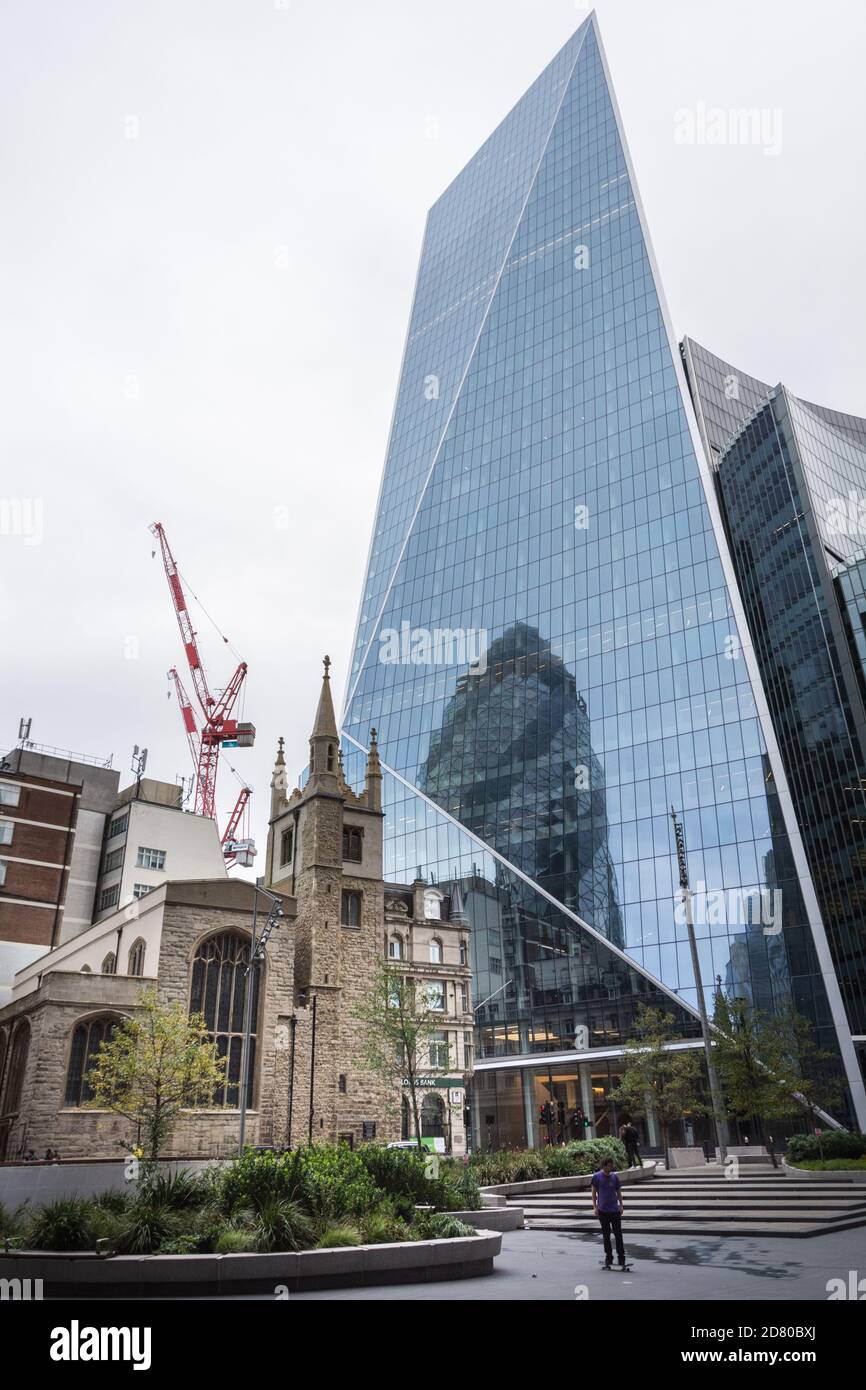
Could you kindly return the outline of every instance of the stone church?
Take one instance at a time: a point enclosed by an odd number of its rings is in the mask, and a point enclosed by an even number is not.
[[[226,1065],[224,1082],[211,1108],[182,1112],[165,1153],[180,1157],[226,1156],[238,1150],[245,989],[252,988],[245,1142],[255,1145],[295,1146],[313,1142],[389,1141],[413,1137],[412,1113],[397,1076],[391,1086],[361,1065],[363,1030],[354,1014],[360,1000],[369,995],[383,956],[415,980],[442,1015],[442,1026],[429,1041],[429,1074],[423,1078],[422,1134],[439,1149],[460,1154],[467,1148],[466,1088],[472,1065],[472,1015],[469,928],[458,885],[385,884],[383,874],[382,776],[374,729],[371,733],[363,791],[352,791],[344,777],[326,658],[304,785],[288,792],[282,738],[274,765],[263,893],[246,881],[225,879],[166,881],[33,962],[16,975],[11,1002],[0,1011],[0,1162],[59,1152],[60,1158],[116,1157],[136,1139],[127,1120],[89,1106],[88,1071],[101,1041],[149,988],[203,1017]],[[252,938],[259,942],[273,902],[283,913],[248,974]]]

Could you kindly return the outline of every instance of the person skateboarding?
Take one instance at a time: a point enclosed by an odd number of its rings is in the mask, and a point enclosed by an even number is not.
[[[613,1255],[611,1237],[611,1230],[615,1238],[618,1265],[621,1270],[627,1268],[621,1226],[623,1207],[620,1179],[614,1170],[614,1159],[609,1157],[603,1160],[600,1170],[593,1174],[591,1182],[593,1210],[600,1222],[605,1252],[604,1267],[609,1270],[613,1265]]]

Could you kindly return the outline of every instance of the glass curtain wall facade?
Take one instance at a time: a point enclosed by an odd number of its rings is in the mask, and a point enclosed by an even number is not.
[[[710,452],[739,584],[806,852],[822,911],[851,1033],[866,1039],[866,641],[864,586],[866,530],[866,422],[797,399],[785,387],[762,384],[759,402],[740,392],[737,370],[687,338],[682,346],[690,383]]]
[[[684,381],[663,310],[595,25],[589,17],[433,207],[428,217],[367,570],[343,720],[346,775],[355,780],[370,726],[376,725],[384,769],[388,880],[460,882],[472,927],[479,1083],[487,1061],[561,1054],[591,1071],[593,1050],[621,1046],[641,1001],[665,1009],[681,1038],[697,1038],[696,991],[679,897],[669,807],[684,818],[706,994],[716,981],[766,1007],[792,999],[828,1046],[839,1050],[832,1008],[797,870],[722,561]]]

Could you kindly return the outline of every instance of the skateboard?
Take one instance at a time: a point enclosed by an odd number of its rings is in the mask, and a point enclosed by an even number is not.
[[[623,1265],[618,1264],[614,1265],[603,1261],[600,1263],[600,1267],[605,1270],[615,1270],[622,1273],[629,1272],[634,1268],[629,1262]]]

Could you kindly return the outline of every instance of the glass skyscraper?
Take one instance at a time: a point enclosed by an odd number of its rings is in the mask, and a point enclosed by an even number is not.
[[[342,724],[347,777],[355,781],[371,724],[377,727],[384,770],[388,881],[459,883],[472,926],[476,1013],[475,1143],[539,1143],[539,1105],[552,1100],[558,1129],[570,1136],[587,1119],[602,1134],[617,1122],[610,1093],[637,1004],[662,1007],[683,1047],[699,1039],[694,978],[679,903],[670,807],[684,819],[705,991],[716,981],[764,1009],[791,1001],[841,1059],[856,1107],[864,1102],[840,994],[727,552],[719,508],[666,313],[595,21],[587,19],[432,208],[428,217],[369,557]]]
[[[682,346],[687,373],[716,482],[747,617],[835,965],[851,1034],[866,1045],[866,591],[866,421],[800,400],[780,384],[774,387],[747,377],[688,338]]]

